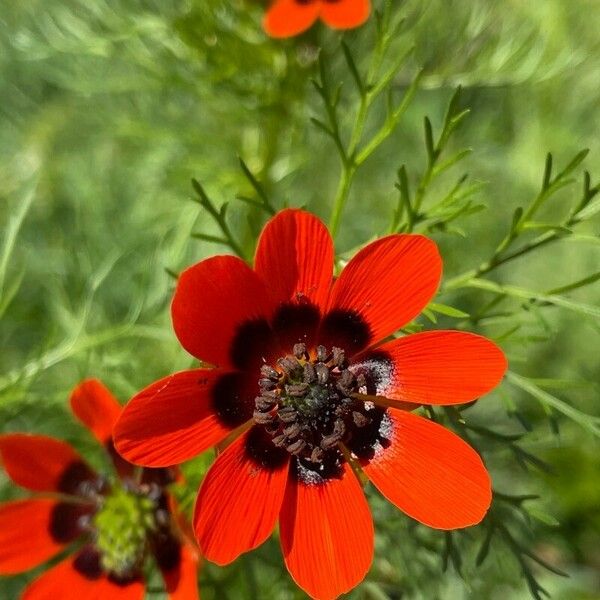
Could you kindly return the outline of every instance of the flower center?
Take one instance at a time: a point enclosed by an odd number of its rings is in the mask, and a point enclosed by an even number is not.
[[[260,395],[255,400],[254,421],[270,435],[275,446],[285,448],[289,453],[317,465],[321,464],[331,452],[338,453],[338,444],[349,442],[358,431],[371,423],[370,411],[364,402],[354,399],[353,395],[366,387],[364,375],[356,375],[349,369],[344,350],[334,347],[330,350],[319,345],[311,355],[304,344],[295,344],[292,354],[278,359],[275,366],[265,365],[261,368],[261,378],[259,382]]]
[[[133,491],[120,486],[115,486],[110,493],[102,498],[100,507],[93,518],[93,524],[96,534],[95,545],[101,556],[101,564],[104,570],[119,576],[128,576],[140,569],[143,562],[148,532],[156,530],[156,504],[153,498],[136,490]]]

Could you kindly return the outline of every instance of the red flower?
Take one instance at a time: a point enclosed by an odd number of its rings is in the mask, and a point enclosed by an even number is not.
[[[113,600],[141,600],[145,594],[143,566],[151,554],[163,575],[170,600],[193,600],[199,598],[197,587],[197,552],[177,527],[179,516],[165,486],[174,481],[174,469],[140,469],[122,459],[114,450],[111,434],[114,423],[122,411],[118,402],[99,381],[89,380],[80,384],[71,395],[71,407],[76,416],[87,426],[113,459],[121,482],[113,482],[99,475],[65,442],[45,436],[17,433],[0,436],[0,456],[8,475],[15,483],[40,494],[28,499],[11,501],[0,505],[0,575],[11,575],[29,570],[79,542],[73,553],[33,581],[23,592],[21,600],[82,600],[88,598],[109,598]]]
[[[370,12],[370,0],[275,0],[265,17],[264,22],[264,29],[270,36],[280,38],[290,37],[303,32],[312,26],[319,17],[329,26],[336,29],[348,29],[357,27],[366,21]]]
[[[193,266],[181,274],[172,305],[173,326],[182,345],[193,355],[215,366],[176,373],[149,386],[130,401],[115,427],[116,448],[130,461],[159,468],[183,462],[228,438],[235,440],[220,454],[206,476],[196,504],[195,531],[205,557],[222,565],[265,542],[279,518],[282,551],[288,568],[296,583],[314,598],[331,599],[360,583],[372,562],[373,527],[368,505],[354,470],[360,468],[385,497],[410,516],[431,527],[449,530],[479,523],[491,502],[490,478],[479,456],[460,438],[439,425],[405,410],[406,406],[462,404],[477,398],[499,384],[507,364],[501,349],[481,336],[455,331],[431,331],[394,339],[387,338],[418,315],[435,294],[441,277],[441,260],[435,243],[421,235],[391,235],[365,246],[333,280],[334,248],[329,232],[317,218],[300,210],[284,210],[267,224],[259,240],[254,270],[233,256],[215,256]]]

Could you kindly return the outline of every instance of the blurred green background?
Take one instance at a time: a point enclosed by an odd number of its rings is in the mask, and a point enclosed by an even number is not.
[[[92,452],[92,443],[66,412],[66,398],[76,382],[90,375],[104,380],[123,401],[154,379],[192,364],[170,329],[168,306],[174,283],[168,273],[225,248],[190,238],[191,232],[218,233],[211,219],[192,199],[191,177],[201,181],[217,205],[229,200],[230,224],[249,254],[265,216],[234,198],[253,193],[237,162],[242,156],[278,207],[304,205],[326,219],[340,174],[332,144],[309,120],[324,113],[309,79],[316,76],[317,48],[325,47],[334,80],[343,81],[342,114],[349,119],[357,99],[339,47],[340,34],[319,25],[296,40],[267,40],[259,24],[265,5],[237,0],[21,0],[0,5],[0,212],[3,238],[0,259],[0,429],[50,433]],[[342,253],[387,230],[397,199],[395,171],[405,162],[413,185],[426,162],[421,123],[427,114],[438,129],[449,99],[458,84],[464,87],[460,105],[472,110],[451,141],[452,149],[473,148],[473,153],[439,186],[448,188],[464,171],[482,185],[475,198],[488,208],[457,223],[463,233],[436,230],[448,279],[487,259],[507,231],[514,209],[529,202],[540,188],[546,152],[552,151],[557,165],[564,166],[581,148],[591,148],[583,166],[600,180],[600,11],[597,0],[505,0],[409,0],[393,4],[407,19],[394,53],[414,45],[415,51],[393,84],[401,94],[420,66],[426,68],[421,87],[394,135],[367,161],[356,177],[336,244]],[[521,444],[553,466],[550,474],[520,471],[511,453],[497,447],[486,456],[498,488],[505,492],[539,494],[538,508],[559,522],[534,524],[530,547],[570,575],[568,580],[540,571],[539,579],[556,599],[600,599],[600,458],[598,439],[568,419],[559,418],[556,435],[537,401],[506,384],[477,407],[476,419],[506,432],[525,432],[517,420],[507,417],[505,402],[512,403],[533,427]],[[443,573],[439,555],[444,535],[419,528],[369,491],[378,530],[375,564],[365,583],[350,595],[354,598],[529,598],[514,557],[493,542],[490,556],[480,569],[474,566],[475,545],[466,543],[462,579],[452,567]],[[522,327],[503,342],[515,371],[530,378],[562,380],[549,391],[584,412],[598,416],[600,328],[596,319],[556,307],[525,311],[516,303],[509,321]],[[561,241],[496,270],[492,279],[541,292],[599,272],[598,216],[577,229],[589,237],[586,242]],[[203,598],[302,599],[283,568],[276,539],[225,569],[207,566],[201,576]],[[343,36],[360,66],[367,62],[374,43],[374,21]],[[579,193],[579,182],[550,200],[541,221],[559,220]],[[480,291],[460,290],[439,300],[470,313],[490,297]],[[565,295],[577,301],[598,306],[600,288],[592,284]],[[15,598],[29,576],[0,579],[0,597]],[[509,329],[507,322],[477,325],[485,334],[498,337]],[[2,497],[18,495],[0,474]]]

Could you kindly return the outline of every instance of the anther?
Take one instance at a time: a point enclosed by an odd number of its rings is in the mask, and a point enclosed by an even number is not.
[[[299,455],[304,449],[307,444],[305,440],[301,439],[299,439],[285,448],[287,451],[294,455]]]
[[[332,347],[332,357],[334,365],[341,369],[346,367],[347,363],[344,350],[338,347]]]
[[[160,499],[163,493],[161,488],[156,483],[152,483],[150,484],[149,485],[149,490],[147,494],[147,495],[151,500],[156,501]]]
[[[91,529],[92,523],[92,517],[89,515],[81,515],[77,520],[77,524],[79,528],[86,531]]]
[[[286,445],[287,440],[285,435],[281,434],[280,435],[273,437],[272,441],[274,445],[278,447],[282,447]]]
[[[302,343],[298,343],[293,346],[293,352],[294,356],[298,359],[307,358],[306,344]]]
[[[265,378],[261,378],[258,383],[261,390],[268,391],[274,390],[278,384],[275,382],[271,379]]]
[[[317,382],[321,385],[326,384],[329,379],[329,368],[324,364],[320,361],[315,367],[317,378]]]
[[[339,435],[340,437],[344,435],[346,431],[346,426],[343,420],[338,418],[335,422],[334,424],[334,428],[333,433]]]
[[[161,526],[165,526],[169,524],[170,518],[168,511],[167,511],[163,509],[160,509],[155,512],[155,517],[157,524]]]
[[[264,412],[272,409],[277,399],[272,399],[263,395],[255,398],[255,406],[258,411]]]
[[[307,383],[299,383],[297,384],[292,384],[285,386],[285,390],[288,396],[300,398],[305,396],[307,391],[309,387]]]
[[[287,356],[288,357],[278,359],[277,364],[279,365],[286,375],[291,375],[302,367],[295,357]]]
[[[271,379],[274,381],[278,381],[279,377],[279,373],[272,366],[265,364],[261,366],[261,374],[264,378]]]
[[[356,385],[359,389],[367,386],[367,381],[365,376],[364,373],[359,373],[356,377]]]
[[[297,437],[300,433],[301,432],[301,428],[299,424],[295,422],[290,425],[284,429],[283,430],[283,434],[289,439],[293,439]]]
[[[78,494],[95,502],[96,504],[101,505],[103,500],[103,495],[99,493],[95,482],[87,481],[82,481],[78,486]]]
[[[321,345],[317,346],[316,351],[317,360],[322,363],[327,362],[328,356],[327,350],[324,345]]]
[[[273,422],[275,418],[271,413],[267,412],[263,412],[255,410],[253,414],[254,421],[258,424],[263,425],[267,425]]]
[[[324,454],[324,452],[320,447],[316,446],[318,447],[314,447],[311,453],[310,460],[314,463],[318,463],[322,461]]]
[[[348,370],[344,370],[341,374],[336,384],[337,389],[344,394],[348,395],[352,394],[353,390],[352,389],[355,383],[355,378],[353,374]]]
[[[285,407],[280,409],[278,413],[279,419],[284,423],[292,423],[297,417],[297,412],[294,408],[290,407]]]
[[[317,380],[317,376],[316,372],[315,367],[312,363],[308,362],[304,365],[303,378],[304,382],[308,384],[312,384]]]
[[[333,432],[329,435],[323,437],[320,444],[321,448],[325,450],[331,448],[337,444],[342,438],[346,432],[346,428],[345,424],[343,420],[338,418],[334,424]]]
[[[364,427],[369,424],[372,420],[363,414],[357,411],[353,411],[352,414],[353,421],[356,426],[360,428]]]
[[[323,437],[320,443],[321,450],[328,450],[332,448],[340,441],[341,437],[333,432],[332,434]]]

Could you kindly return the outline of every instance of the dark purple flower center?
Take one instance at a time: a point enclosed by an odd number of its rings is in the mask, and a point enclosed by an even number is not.
[[[335,346],[329,350],[320,344],[312,354],[308,352],[305,343],[294,344],[293,353],[278,359],[274,365],[263,365],[259,385],[260,395],[255,399],[254,421],[266,431],[272,440],[273,444],[315,467],[339,458],[341,447],[361,437],[361,432],[370,426],[378,415],[376,407],[360,399],[359,394],[366,392],[367,382],[365,375],[361,373],[355,374],[349,367],[344,350]]]

